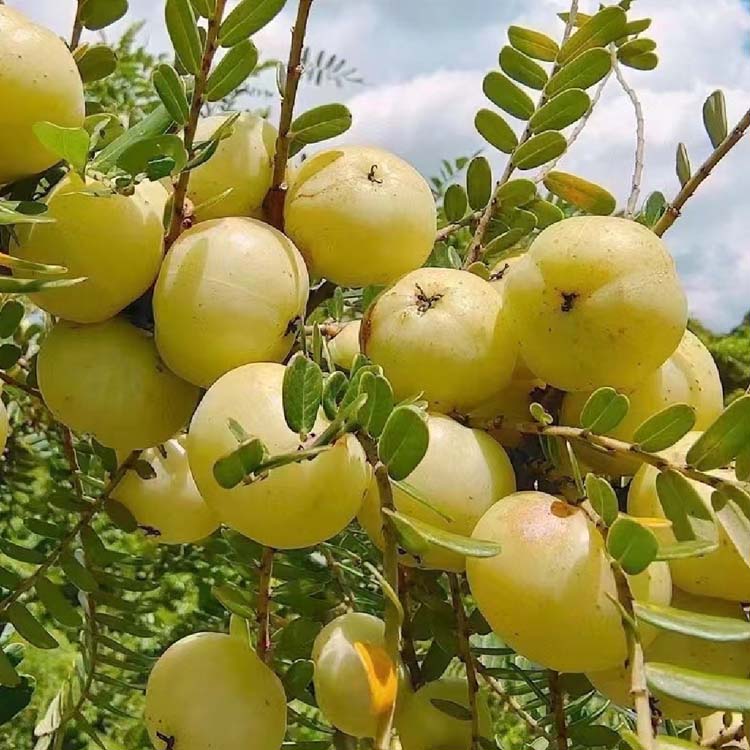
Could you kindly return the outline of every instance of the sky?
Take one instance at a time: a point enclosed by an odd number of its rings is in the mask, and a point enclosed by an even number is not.
[[[438,173],[440,160],[470,155],[482,148],[499,173],[506,157],[487,146],[473,128],[474,112],[487,105],[481,86],[485,73],[498,67],[497,52],[507,42],[506,27],[515,24],[538,29],[559,38],[563,26],[555,14],[567,8],[567,0],[385,0],[315,0],[306,39],[311,48],[341,55],[357,68],[365,83],[346,87],[302,85],[298,109],[331,101],[345,102],[354,115],[353,127],[338,142],[379,145],[400,155],[428,176]],[[717,87],[725,91],[730,127],[750,105],[750,4],[745,0],[713,0],[709,5],[693,0],[635,0],[630,18],[652,17],[653,23],[647,35],[657,40],[660,63],[655,71],[642,72],[624,68],[625,75],[643,103],[646,141],[642,196],[659,189],[671,198],[680,188],[674,172],[674,156],[677,142],[686,142],[694,169],[710,154],[711,147],[702,125],[702,103]],[[681,217],[665,237],[687,292],[691,313],[716,330],[725,331],[738,324],[750,305],[750,139],[743,140],[689,201]],[[560,163],[560,168],[604,185],[624,204],[629,193],[635,147],[635,125],[631,103],[612,78],[598,107],[578,142]],[[65,36],[70,36],[75,0],[5,0],[9,4]],[[167,51],[169,44],[163,24],[163,0],[130,0],[129,20],[146,20],[143,40],[153,51]],[[289,0],[283,12],[254,38],[264,57],[286,58],[296,2]],[[580,9],[589,13],[599,6],[597,0],[581,0]]]

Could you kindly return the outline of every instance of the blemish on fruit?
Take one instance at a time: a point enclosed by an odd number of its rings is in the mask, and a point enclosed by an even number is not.
[[[160,732],[156,732],[156,737],[160,740],[166,744],[164,750],[174,750],[176,741],[174,735],[166,735]]]
[[[569,517],[576,513],[576,509],[572,506],[562,501],[555,500],[550,507],[552,514],[560,518],[564,518]]]

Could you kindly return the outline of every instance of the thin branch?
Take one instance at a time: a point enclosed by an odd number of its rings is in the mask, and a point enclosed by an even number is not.
[[[402,642],[401,651],[401,657],[408,671],[412,688],[416,691],[422,684],[421,669],[417,658],[412,631],[411,606],[410,583],[410,572],[405,566],[399,566],[399,595],[404,613],[403,621],[401,627]]]
[[[283,212],[286,190],[283,186],[291,141],[290,131],[297,91],[303,70],[301,61],[308,18],[313,0],[300,0],[294,26],[292,30],[292,39],[286,71],[285,89],[283,94],[275,153],[272,183],[265,201],[266,212],[269,223],[279,229],[283,229]]]
[[[75,51],[79,47],[83,28],[83,23],[81,15],[84,2],[84,0],[78,0],[76,10],[69,48],[71,51]]]
[[[472,222],[477,221],[482,217],[483,211],[474,211],[457,222],[449,224],[437,230],[435,238],[435,242],[439,242],[444,240],[457,231],[471,224]]]
[[[662,236],[672,225],[680,215],[685,204],[717,165],[741,139],[750,126],[750,109],[743,116],[731,132],[698,169],[685,184],[655,226],[653,230],[658,236]]]
[[[548,682],[552,704],[556,734],[556,745],[559,750],[566,750],[568,746],[566,716],[565,716],[564,693],[560,684],[559,672],[552,670],[547,670]]]
[[[335,558],[329,547],[323,547],[323,553],[328,566],[340,590],[344,604],[349,612],[353,611],[355,602],[354,595],[343,574],[343,570],[341,566]]]
[[[42,394],[38,389],[20,381],[4,372],[0,371],[0,380],[1,380],[8,385],[23,391],[29,395],[37,399],[42,400]]]
[[[274,550],[264,546],[260,562],[256,618],[258,629],[256,648],[257,655],[264,663],[268,664],[271,658],[271,643],[269,618],[271,595],[270,590],[274,555]]]

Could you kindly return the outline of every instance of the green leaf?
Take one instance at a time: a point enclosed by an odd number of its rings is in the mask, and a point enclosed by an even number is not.
[[[538,199],[527,205],[526,209],[534,213],[537,219],[537,228],[543,229],[563,219],[564,215],[563,211],[556,205],[546,200]]]
[[[658,66],[658,56],[652,52],[648,52],[638,55],[628,57],[622,60],[623,64],[629,67],[640,70],[652,70]]]
[[[47,578],[43,576],[35,582],[35,588],[40,600],[52,617],[62,626],[76,628],[81,626],[82,620],[80,613],[74,608],[64,595],[62,589]]]
[[[502,48],[499,57],[499,64],[504,73],[514,80],[533,89],[542,90],[547,82],[548,78],[546,71],[539,65],[526,55],[512,47],[507,45]]]
[[[224,47],[230,47],[248,38],[269,23],[283,8],[286,0],[243,0],[226,18],[221,25],[219,33],[220,44]]]
[[[583,24],[563,45],[558,56],[559,63],[565,64],[578,57],[584,52],[593,48],[604,48],[612,42],[626,34],[626,28],[627,20],[625,12],[618,6],[610,6],[599,11]]]
[[[518,26],[510,26],[507,33],[510,43],[515,49],[524,54],[535,59],[547,62],[552,62],[556,60],[559,50],[558,44],[554,40],[542,33],[529,29]]]
[[[670,631],[713,642],[739,642],[750,641],[750,623],[740,619],[704,614],[656,604],[636,601],[634,605],[634,611],[638,619],[664,630]]]
[[[164,135],[145,137],[130,145],[119,157],[117,161],[117,166],[134,176],[148,172],[149,164],[163,157],[168,157],[173,160],[174,165],[171,171],[175,173],[182,171],[187,163],[188,155],[181,138],[173,133]]]
[[[14,589],[21,582],[21,578],[16,572],[0,567],[0,587],[8,589]]]
[[[746,481],[750,480],[750,445],[738,453],[735,464],[735,474],[738,480],[742,481]]]
[[[489,162],[484,156],[477,156],[470,161],[467,169],[466,180],[466,187],[469,205],[471,209],[475,211],[485,207],[488,203],[490,199],[492,191],[492,174]]]
[[[289,668],[282,677],[282,682],[287,700],[300,699],[305,693],[312,681],[314,673],[314,665],[312,661],[308,660],[298,660],[291,664]]]
[[[606,216],[612,214],[616,207],[616,198],[604,188],[575,175],[558,171],[552,171],[544,178],[544,185],[550,192],[577,207],[590,214]]]
[[[14,366],[18,361],[23,353],[22,349],[18,345],[8,343],[0,345],[0,370],[7,370]]]
[[[450,717],[462,721],[470,721],[472,718],[472,713],[468,708],[460,704],[450,700],[435,698],[431,698],[430,702],[436,709]]]
[[[0,310],[0,338],[6,338],[12,335],[16,330],[24,315],[24,307],[22,303],[14,300],[10,300],[4,304]]]
[[[658,543],[655,536],[650,530],[628,516],[620,516],[611,526],[607,535],[607,549],[609,553],[620,565],[627,574],[636,575],[646,569],[650,563],[655,560],[658,549]]]
[[[617,732],[605,725],[597,724],[582,724],[570,726],[568,735],[575,745],[580,745],[584,747],[616,747],[620,738]]]
[[[662,663],[651,662],[645,665],[646,677],[649,689],[658,691],[678,700],[712,709],[728,711],[750,711],[750,680],[731,677],[724,675],[713,675]]]
[[[488,143],[504,153],[511,153],[515,148],[518,142],[517,136],[504,118],[495,112],[487,109],[480,109],[475,116],[475,126],[477,130]]]
[[[154,636],[154,633],[148,628],[136,622],[131,618],[127,619],[113,615],[100,612],[96,612],[95,618],[97,622],[111,630],[132,635],[143,638],[149,638]]]
[[[94,45],[83,45],[74,52],[74,56],[82,81],[88,83],[106,78],[116,70],[117,64],[117,57],[115,52],[108,46],[104,44],[96,44]]]
[[[567,150],[567,141],[563,135],[555,131],[548,131],[533,136],[528,140],[516,148],[512,155],[512,161],[518,169],[526,170],[540,166],[562,155]]]
[[[659,191],[653,191],[648,197],[638,217],[639,222],[649,227],[653,227],[664,213],[667,207],[667,201],[663,194]]]
[[[60,562],[60,566],[67,579],[72,583],[80,590],[89,593],[96,591],[98,587],[97,581],[89,570],[83,566],[76,556],[69,552],[62,555]]]
[[[52,649],[57,648],[58,643],[54,637],[47,632],[24,605],[16,601],[9,605],[6,610],[5,615],[21,636],[31,644],[41,649]]]
[[[30,201],[10,201],[0,200],[0,225],[50,223],[54,223],[55,219],[45,215],[48,210],[46,205],[40,202]],[[0,253],[0,265],[11,267],[19,264],[19,259],[12,259],[4,253]],[[45,266],[41,264],[31,264],[45,268],[61,268],[58,266]]]
[[[687,404],[673,404],[647,419],[636,430],[633,437],[633,442],[637,443],[641,449],[647,452],[659,452],[673,445],[694,428],[696,417],[695,408]]]
[[[593,509],[602,520],[606,526],[611,526],[617,518],[619,513],[617,497],[615,491],[606,479],[597,476],[589,472],[585,479],[585,483],[586,493]]]
[[[237,89],[252,73],[258,63],[258,52],[254,43],[247,38],[231,48],[225,55],[211,73],[206,83],[206,95],[209,102],[219,101]]]
[[[290,429],[297,433],[306,434],[311,431],[317,418],[321,403],[323,388],[323,376],[319,366],[300,352],[293,357],[286,368],[283,381],[283,404],[285,420]]]
[[[84,27],[90,30],[97,30],[102,29],[114,23],[125,15],[128,9],[128,4],[127,0],[84,0],[80,13],[80,18]]]
[[[15,560],[29,564],[36,565],[43,564],[46,560],[46,555],[41,551],[23,546],[18,545],[0,538],[0,552]]]
[[[238,448],[215,462],[213,469],[213,474],[217,483],[225,489],[232,489],[250,475],[255,472],[267,457],[267,448],[259,438],[252,438],[240,444]]]
[[[487,244],[485,248],[484,259],[489,265],[493,265],[503,251],[512,247],[518,243],[526,234],[522,229],[511,229],[500,235]]]
[[[705,540],[691,540],[672,544],[660,545],[656,560],[675,560],[703,556],[712,553],[718,549],[718,543]]]
[[[278,648],[278,653],[284,657],[291,660],[306,659],[310,658],[314,641],[322,627],[320,623],[315,622],[305,617],[298,617],[283,628],[279,637]]]
[[[583,428],[597,434],[604,434],[613,430],[620,424],[627,414],[629,407],[629,399],[624,395],[617,392],[613,387],[602,387],[593,392],[585,403],[580,415],[580,423]]]
[[[167,30],[178,60],[188,73],[198,75],[201,67],[203,51],[203,44],[198,29],[196,17],[190,0],[166,0],[165,15]]]
[[[10,721],[29,705],[33,696],[35,686],[35,682],[34,678],[27,675],[23,675],[15,687],[0,686],[0,726]]]
[[[429,434],[426,415],[422,410],[414,406],[409,405],[398,407],[392,411],[387,420],[378,444],[378,458],[387,467],[389,476],[393,479],[398,480],[405,479],[419,464],[426,453],[429,443]]]
[[[490,101],[511,115],[523,120],[528,120],[534,113],[534,103],[528,95],[507,77],[500,72],[492,71],[486,75],[483,81],[483,89],[484,93]]]
[[[160,63],[154,70],[152,77],[154,87],[162,103],[177,126],[182,127],[188,122],[189,112],[189,103],[187,99],[185,85],[175,69],[166,63]]]
[[[617,52],[618,59],[627,65],[627,60],[648,53],[653,52],[656,48],[656,43],[653,39],[641,38],[627,41],[620,46]]]
[[[69,128],[63,127],[44,121],[35,123],[32,127],[33,132],[39,142],[46,148],[60,158],[68,162],[76,172],[82,175],[85,169],[90,145],[90,136],[84,128]]]
[[[8,687],[16,687],[20,684],[21,680],[13,664],[4,651],[0,647],[0,685]]]
[[[533,200],[536,196],[536,185],[533,181],[525,179],[515,179],[507,182],[500,187],[498,191],[497,196],[503,210],[524,205]],[[536,225],[536,220],[532,227]]]
[[[750,395],[745,395],[732,402],[698,439],[691,447],[687,454],[687,463],[702,471],[706,471],[717,468],[729,463],[744,449],[750,444]]]
[[[672,528],[675,538],[679,541],[690,541],[695,539],[695,533],[687,517],[691,516],[703,520],[713,520],[692,482],[676,471],[669,469],[658,473],[655,483],[658,497],[665,515],[672,523]]]
[[[231,613],[246,619],[254,621],[257,617],[255,600],[239,589],[235,586],[228,584],[214,585],[211,589],[212,596],[217,599],[221,605]]]
[[[725,98],[722,90],[716,90],[707,98],[703,106],[703,121],[713,147],[716,148],[727,138],[728,129]]]
[[[443,207],[447,221],[450,223],[458,222],[465,216],[468,205],[467,194],[463,187],[457,184],[452,184],[447,189],[443,201]]]
[[[639,34],[651,27],[652,20],[649,18],[642,19],[638,19],[628,22],[626,26],[626,35],[630,36]]]
[[[330,139],[341,135],[351,127],[352,121],[352,114],[344,104],[333,103],[316,107],[304,113],[295,119],[291,126],[292,143],[290,150],[290,156],[294,155],[307,145]]]
[[[322,405],[327,418],[331,420],[335,419],[339,408],[339,402],[346,390],[348,385],[348,379],[343,372],[338,371],[331,374],[326,378],[322,397]]]
[[[545,89],[548,96],[552,97],[564,91],[571,89],[586,89],[597,83],[609,73],[612,63],[611,56],[607,50],[598,48],[588,50],[565,65],[551,78]]]
[[[215,0],[191,0],[194,9],[197,14],[205,18],[210,18],[215,9]]]
[[[360,379],[360,392],[367,394],[367,400],[358,413],[358,419],[364,430],[372,437],[377,439],[381,434],[388,418],[393,410],[394,404],[394,395],[389,381],[384,377],[371,372],[365,372]]]
[[[530,123],[532,132],[538,133],[550,130],[561,130],[580,119],[588,110],[591,104],[590,98],[586,92],[580,89],[572,88],[559,93],[544,104],[531,118]]]
[[[137,521],[129,509],[122,504],[109,498],[104,505],[104,509],[107,515],[115,526],[127,533],[132,533],[138,529],[138,525]]]
[[[84,127],[90,135],[90,149],[94,151],[103,149],[113,142],[125,132],[125,128],[120,119],[112,113],[103,112],[87,116],[84,121]]]

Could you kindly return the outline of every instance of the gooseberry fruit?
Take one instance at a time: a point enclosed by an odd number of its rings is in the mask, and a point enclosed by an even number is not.
[[[361,324],[361,320],[346,322],[342,328],[328,343],[329,352],[332,360],[335,365],[343,370],[350,370],[355,356],[360,352],[359,340]]]

